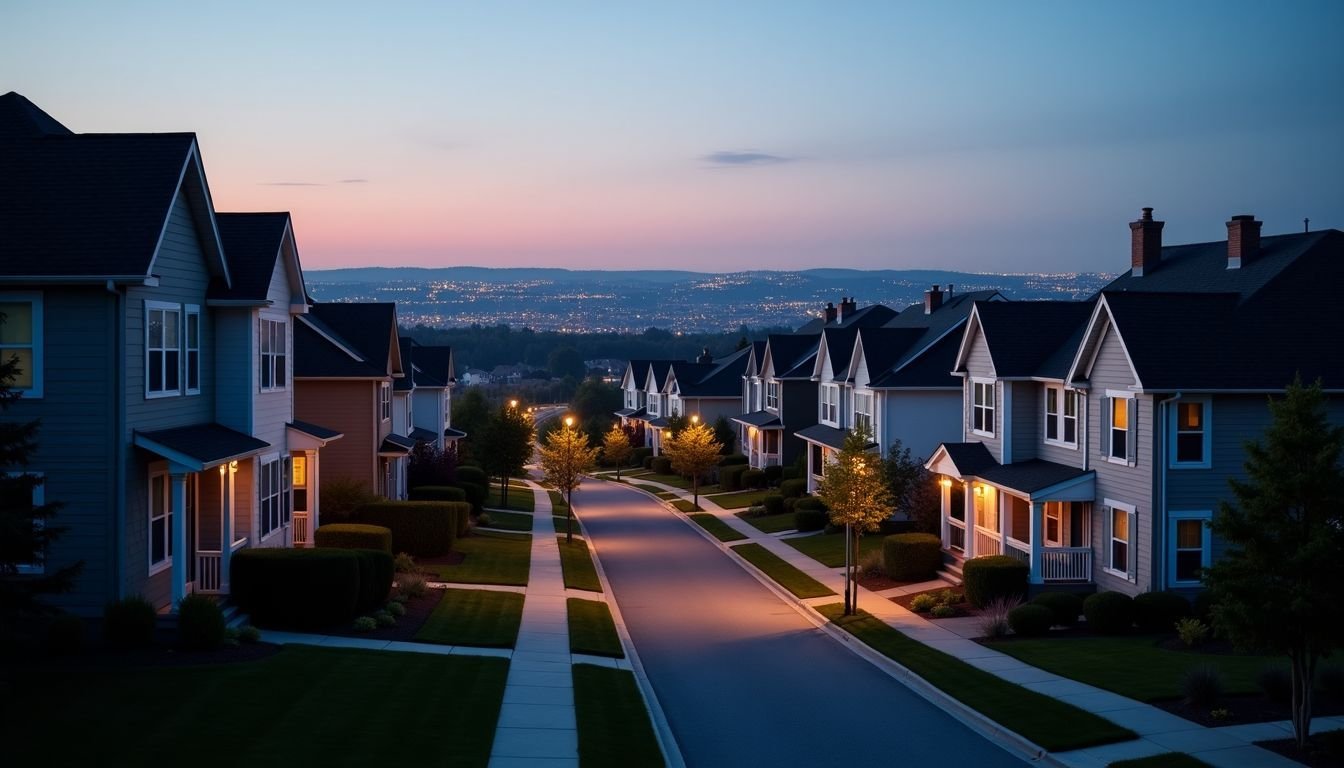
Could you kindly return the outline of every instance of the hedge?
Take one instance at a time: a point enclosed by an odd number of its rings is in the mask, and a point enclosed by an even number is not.
[[[752,468],[743,472],[740,478],[740,484],[743,489],[757,489],[764,488],[766,481],[764,470]]]
[[[740,454],[730,454],[722,457],[719,462],[719,467],[724,467],[742,465],[749,465],[749,459],[746,455]]]
[[[751,468],[747,465],[743,464],[737,464],[721,467],[719,474],[719,479],[721,488],[729,491],[741,490],[742,486],[741,479],[743,474]]]
[[[469,502],[473,511],[478,514],[482,509],[488,495],[487,486],[467,481],[460,480],[455,483],[455,486],[463,491],[466,497],[465,501]]]
[[[352,523],[320,525],[314,532],[314,542],[317,547],[348,549],[370,549],[383,551],[390,554],[392,550],[392,534],[390,529],[382,526]]]
[[[672,473],[672,464],[671,460],[665,456],[657,456],[652,459],[651,467],[656,474],[666,475]]]
[[[484,487],[489,487],[489,479],[485,471],[479,467],[469,466],[459,466],[456,470],[456,480],[459,482],[472,483]]]
[[[1141,631],[1149,633],[1173,633],[1177,620],[1193,615],[1191,602],[1181,595],[1173,592],[1161,591],[1140,594],[1133,599],[1133,619]]]
[[[258,624],[312,629],[347,622],[354,616],[360,603],[361,555],[355,550],[318,548],[308,549],[257,548],[241,550],[233,555],[231,561],[231,597]]]
[[[647,455],[642,458],[641,463],[642,468],[646,470],[651,470],[652,468],[655,457],[651,455]]]
[[[1026,593],[1029,573],[1028,565],[1011,556],[1003,555],[993,555],[971,558],[962,565],[966,599],[977,607],[984,607],[998,599],[1022,598]]]
[[[1076,594],[1065,592],[1044,592],[1037,595],[1032,602],[1047,608],[1052,612],[1054,624],[1066,627],[1072,627],[1076,625],[1083,610],[1083,598]]]
[[[448,485],[431,485],[429,486],[420,486],[410,489],[409,494],[410,500],[417,501],[446,501],[469,502],[466,490],[460,487]]]
[[[795,505],[795,529],[800,532],[810,532],[824,529],[829,521],[829,513],[823,509],[803,509]]]
[[[776,465],[769,465],[763,468],[764,477],[767,485],[772,486],[777,485],[781,482],[783,467]]]
[[[781,481],[795,479],[806,479],[802,477],[802,470],[795,466],[786,466],[781,472]]]
[[[1127,595],[1117,592],[1100,592],[1090,596],[1084,601],[1083,612],[1089,628],[1103,634],[1123,634],[1129,631],[1133,623],[1134,601]]]
[[[1054,622],[1054,614],[1048,607],[1034,603],[1029,603],[1012,609],[1008,614],[1008,624],[1017,635],[1027,637],[1034,637],[1046,634]]]
[[[778,494],[768,494],[761,499],[761,503],[767,515],[775,515],[784,512],[784,497]]]
[[[795,509],[799,511],[808,510],[817,510],[826,512],[830,511],[823,500],[815,496],[806,496],[795,500]]]
[[[796,479],[789,479],[780,481],[780,493],[785,497],[800,497],[806,494],[806,480],[800,478]]]
[[[632,451],[629,463],[630,466],[644,466],[644,460],[652,455],[652,448],[648,447],[634,447]]]
[[[456,516],[469,514],[467,505],[457,502],[402,501],[384,501],[363,505],[355,510],[354,519],[364,523],[391,528],[393,549],[397,552],[404,552],[419,557],[435,557],[445,555],[451,550],[458,531],[459,522]]]
[[[392,586],[394,570],[394,560],[390,553],[374,549],[351,549],[359,557],[360,571],[360,590],[357,610],[361,612],[373,611],[382,607],[387,600]]]
[[[926,581],[934,578],[942,562],[941,539],[937,536],[921,533],[906,533],[887,536],[883,539],[883,561],[885,570],[889,578],[898,581]]]

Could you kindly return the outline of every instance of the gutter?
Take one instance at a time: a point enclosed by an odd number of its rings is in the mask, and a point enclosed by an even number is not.
[[[115,579],[111,599],[122,599],[125,582],[126,490],[127,455],[125,430],[126,378],[126,348],[124,334],[126,311],[126,293],[109,278],[105,284],[106,290],[113,295],[113,307],[115,315],[111,324],[112,336],[109,365],[113,383],[110,413],[112,414],[111,447],[113,477],[112,484],[113,531],[110,538],[112,547],[110,566]]]

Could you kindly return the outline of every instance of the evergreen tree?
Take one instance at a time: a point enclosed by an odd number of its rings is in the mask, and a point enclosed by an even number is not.
[[[841,449],[825,468],[823,477],[817,488],[817,494],[830,510],[830,519],[833,524],[845,526],[847,541],[845,615],[853,614],[857,609],[857,569],[859,538],[862,533],[876,531],[882,521],[891,515],[894,502],[878,456],[869,452],[871,438],[867,430],[861,428],[848,433]]]
[[[606,460],[615,464],[616,468],[616,479],[619,480],[621,469],[633,453],[633,449],[629,437],[623,428],[618,424],[613,424],[610,430],[604,435],[602,450]]]
[[[691,476],[693,485],[693,505],[698,510],[698,491],[701,477],[718,464],[722,446],[715,438],[710,428],[696,419],[688,426],[684,426],[667,441],[662,451],[670,460],[674,471]]]
[[[572,542],[572,492],[579,484],[583,475],[594,467],[598,449],[590,446],[588,438],[584,433],[574,427],[572,418],[566,418],[564,426],[549,433],[538,449],[541,467],[546,480],[566,495],[567,508],[566,515],[566,543]]]
[[[1313,682],[1318,661],[1339,646],[1344,634],[1344,613],[1339,609],[1344,596],[1344,467],[1340,467],[1344,444],[1344,427],[1329,424],[1321,382],[1303,388],[1299,378],[1288,387],[1284,398],[1269,402],[1273,419],[1262,440],[1245,444],[1247,481],[1230,480],[1236,503],[1222,503],[1210,526],[1229,548],[1203,575],[1213,595],[1213,619],[1219,631],[1240,646],[1289,656],[1291,664],[1292,720],[1298,748],[1304,748],[1309,735]]]

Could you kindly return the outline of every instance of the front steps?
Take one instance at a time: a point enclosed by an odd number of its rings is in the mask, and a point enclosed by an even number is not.
[[[943,554],[943,564],[936,576],[940,579],[955,587],[959,587],[964,583],[962,568],[965,558],[959,553],[944,549]]]

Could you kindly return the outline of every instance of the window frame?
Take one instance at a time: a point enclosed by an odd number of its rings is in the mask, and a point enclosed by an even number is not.
[[[1105,560],[1102,570],[1109,575],[1137,584],[1137,548],[1135,544],[1138,523],[1137,508],[1131,504],[1105,499],[1102,505],[1107,511],[1105,537]],[[1115,568],[1115,544],[1122,541],[1125,546],[1126,561],[1124,570]],[[1126,519],[1126,537],[1118,540],[1115,535],[1115,519],[1117,514],[1123,514]]]
[[[878,443],[874,422],[874,397],[871,391],[862,392],[855,390],[852,394],[852,425],[855,430],[865,429]],[[859,407],[862,401],[863,407]]]
[[[996,380],[983,378],[972,378],[970,407],[971,415],[969,422],[970,432],[975,435],[992,438],[996,436],[997,400],[997,389]],[[988,404],[983,404],[977,400],[982,390],[988,391]],[[988,422],[988,429],[976,428],[978,416],[982,425]]]
[[[1137,409],[1138,401],[1133,392],[1108,391],[1106,397],[1106,406],[1102,415],[1104,422],[1103,444],[1105,451],[1105,459],[1110,463],[1131,466],[1136,466],[1138,449]],[[1126,401],[1126,426],[1121,430],[1125,435],[1125,447],[1122,455],[1117,456],[1115,450],[1115,438],[1117,429],[1115,425],[1115,410],[1117,401]]]
[[[27,344],[9,343],[0,343],[0,359],[9,359],[6,350],[30,350],[32,386],[26,388],[12,387],[11,391],[19,393],[20,398],[37,399],[43,397],[44,369],[44,336],[43,331],[44,297],[42,292],[34,291],[0,291],[0,303],[28,304],[30,309],[30,324],[31,338]]]
[[[179,303],[150,300],[144,300],[144,383],[145,399],[154,399],[179,396],[183,394],[185,382],[183,374],[184,316],[183,305]],[[159,347],[151,347],[150,338],[151,316],[157,312],[165,313],[163,322],[164,334]],[[153,351],[159,351],[162,355],[160,362],[160,382],[164,389],[157,390],[151,389],[151,360]],[[170,311],[175,315],[177,345],[173,347],[167,345],[167,315]],[[167,387],[169,352],[175,353],[176,386],[171,389]]]
[[[200,305],[189,304],[184,307],[182,326],[182,359],[184,368],[182,384],[187,395],[197,395],[201,393],[201,384],[203,319]],[[195,332],[194,339],[191,331],[193,317],[195,321]],[[191,381],[194,373],[197,386],[191,387]]]
[[[259,358],[258,384],[260,392],[275,392],[287,390],[290,367],[289,362],[288,325],[287,321],[261,317],[258,324]],[[268,372],[270,384],[266,384]]]
[[[777,412],[779,409],[779,381],[772,379],[766,381],[765,388],[765,410]]]
[[[380,422],[390,421],[391,417],[391,400],[392,386],[390,382],[379,382],[379,408]]]
[[[257,504],[258,538],[262,540],[284,529],[286,520],[283,512],[284,478],[285,473],[283,466],[285,458],[276,453],[261,458],[257,464]]]
[[[174,556],[172,549],[173,538],[172,477],[166,468],[149,471],[147,487],[147,518],[148,522],[146,535],[148,574],[152,576],[172,567]],[[163,519],[163,550],[166,556],[158,562],[153,560],[155,537],[155,521]],[[154,508],[155,494],[154,485],[157,478],[163,479],[162,499],[164,514],[156,517]]]
[[[839,386],[834,384],[825,384],[821,386],[820,408],[819,419],[833,426],[839,427]]]
[[[1166,563],[1167,583],[1171,588],[1193,587],[1200,586],[1202,582],[1201,578],[1181,580],[1177,578],[1177,570],[1178,554],[1182,551],[1194,551],[1189,548],[1183,550],[1178,547],[1178,538],[1177,533],[1180,522],[1199,521],[1201,529],[1201,562],[1200,567],[1201,571],[1208,568],[1212,561],[1212,533],[1209,524],[1213,516],[1212,510],[1169,510],[1167,514],[1168,522]]]
[[[1045,444],[1076,450],[1079,444],[1078,435],[1079,409],[1078,404],[1080,399],[1078,390],[1059,385],[1046,385],[1043,390],[1042,412],[1044,420],[1042,438]],[[1055,395],[1055,410],[1051,412],[1050,405],[1051,395]],[[1073,440],[1067,438],[1069,426],[1073,428]],[[1050,436],[1051,426],[1055,431],[1055,437]],[[1072,413],[1070,413],[1070,403],[1072,403]]]
[[[1212,450],[1212,421],[1211,417],[1212,405],[1208,398],[1197,397],[1179,399],[1171,405],[1168,426],[1168,467],[1172,469],[1206,469],[1212,466],[1211,456]],[[1201,458],[1197,461],[1179,461],[1179,439],[1182,434],[1195,434],[1190,431],[1181,432],[1180,411],[1182,405],[1199,405],[1201,410]]]

